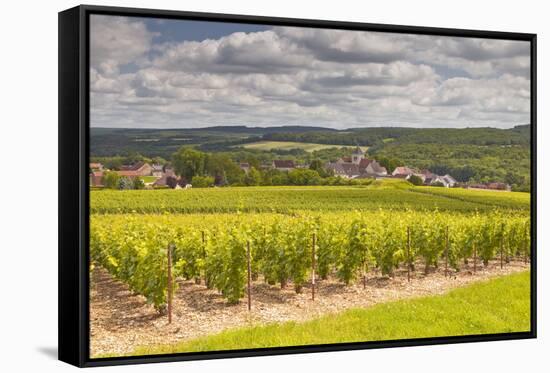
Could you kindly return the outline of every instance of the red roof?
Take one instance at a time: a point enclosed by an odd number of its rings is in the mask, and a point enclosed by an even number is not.
[[[500,182],[491,182],[487,184],[486,185],[488,189],[505,189],[507,188],[507,184]]]
[[[366,168],[369,164],[373,162],[373,160],[368,159],[364,158],[360,160],[359,167],[362,168]]]
[[[402,166],[398,167],[396,167],[393,173],[393,175],[410,175],[414,173],[410,168]]]
[[[435,175],[432,172],[426,169],[420,172],[421,174],[427,177],[432,177]]]
[[[128,177],[135,177],[142,176],[136,171],[132,171],[122,170],[120,171],[115,171],[117,172],[119,176]]]
[[[136,171],[142,168],[145,164],[144,162],[138,162],[132,165],[124,165],[120,167],[121,171]]]
[[[90,173],[91,183],[92,186],[102,186],[102,184],[103,172],[99,171],[95,171]]]
[[[295,166],[294,161],[290,160],[275,160],[274,159],[273,164],[275,168],[295,168]]]

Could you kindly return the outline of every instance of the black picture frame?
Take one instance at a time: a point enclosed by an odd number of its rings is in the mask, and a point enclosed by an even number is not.
[[[537,199],[536,150],[537,91],[536,86],[536,34],[377,24],[350,22],[206,13],[82,5],[59,12],[59,68],[58,72],[59,92],[58,102],[59,122],[59,241],[58,254],[59,308],[58,323],[59,360],[80,367],[226,358],[381,348],[536,338],[537,325],[537,306],[536,203]],[[112,15],[262,24],[285,26],[305,26],[313,28],[323,28],[448,36],[529,41],[531,48],[531,261],[531,330],[527,332],[444,337],[292,347],[144,356],[103,358],[91,359],[89,355],[89,246],[89,179],[88,175],[89,153],[89,18],[91,14]]]

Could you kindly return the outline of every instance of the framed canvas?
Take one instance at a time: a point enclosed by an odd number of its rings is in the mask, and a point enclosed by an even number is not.
[[[81,367],[156,362],[534,338],[536,330],[536,35],[530,34],[93,6],[81,6],[59,12],[59,360]]]

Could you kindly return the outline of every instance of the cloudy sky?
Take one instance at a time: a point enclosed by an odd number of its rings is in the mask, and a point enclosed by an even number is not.
[[[529,123],[530,85],[529,42],[303,28],[91,15],[90,71],[91,93],[91,127],[156,128],[184,128],[223,125],[270,126],[291,125],[307,125],[339,128],[383,126],[434,127],[474,127],[487,126],[504,128]]]

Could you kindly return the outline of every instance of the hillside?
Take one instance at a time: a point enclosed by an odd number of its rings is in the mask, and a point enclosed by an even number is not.
[[[92,128],[90,141],[91,157],[99,162],[109,163],[106,158],[120,156],[117,162],[132,162],[139,155],[149,158],[161,157],[169,161],[174,153],[182,147],[193,147],[208,153],[223,153],[236,162],[246,162],[257,165],[270,164],[273,159],[291,159],[300,164],[308,164],[315,159],[326,162],[350,155],[352,148],[358,145],[368,149],[369,156],[379,160],[386,159],[385,164],[404,165],[420,169],[428,169],[437,174],[450,174],[460,182],[501,182],[509,184],[517,191],[528,191],[530,187],[530,125],[522,125],[508,129],[486,128],[400,128],[396,127],[378,128],[357,128],[342,130],[303,126],[259,127],[234,126],[182,129],[120,129]]]
[[[530,140],[529,131],[529,125],[521,125],[511,129],[483,128],[410,128],[390,127],[368,128],[357,128],[334,132],[334,131],[284,132],[269,133],[263,136],[264,140],[307,142],[326,144],[331,144],[335,143],[353,146],[355,145],[370,146],[381,145],[389,140],[394,143],[409,144],[460,144],[483,145],[528,145]]]
[[[361,128],[338,130],[319,127],[293,126],[267,127],[256,127],[234,126],[182,129],[159,129],[91,128],[91,139],[90,143],[92,156],[111,156],[137,152],[149,157],[159,156],[168,157],[181,146],[198,146],[207,151],[221,151],[237,145],[260,141],[279,141],[324,144],[339,146],[370,146],[375,151],[389,143],[394,144],[443,144],[456,145],[461,144],[489,146],[494,145],[517,145],[528,146],[530,142],[529,124],[510,129],[480,128],[448,129],[442,128],[401,128],[397,127]]]
[[[159,156],[167,158],[181,146],[207,146],[225,148],[230,146],[259,140],[272,134],[284,132],[290,134],[322,131],[326,133],[335,132],[334,130],[318,127],[295,126],[273,127],[217,126],[218,127],[179,129],[92,128],[91,127],[90,146],[92,156],[106,156],[123,155],[134,152],[150,157]]]

